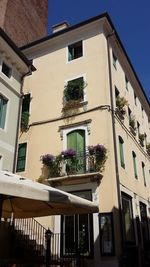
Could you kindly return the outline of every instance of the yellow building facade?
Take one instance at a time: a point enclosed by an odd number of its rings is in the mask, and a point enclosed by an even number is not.
[[[148,100],[117,33],[108,15],[104,14],[70,27],[65,23],[54,27],[55,31],[52,35],[25,46],[22,50],[28,58],[33,60],[36,72],[26,78],[23,90],[28,103],[25,105],[29,113],[29,126],[20,132],[18,159],[16,171],[32,179],[47,182],[51,185],[99,203],[99,214],[81,216],[69,216],[41,219],[44,226],[51,225],[52,232],[63,232],[65,236],[61,243],[62,252],[66,256],[69,249],[73,249],[72,244],[77,243],[85,260],[86,266],[117,266],[125,260],[134,267],[142,264],[141,252],[149,242],[150,168],[150,109]],[[131,256],[136,255],[133,263]],[[23,145],[25,150],[20,151]]]

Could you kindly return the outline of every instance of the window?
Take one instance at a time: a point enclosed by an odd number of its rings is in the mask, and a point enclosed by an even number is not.
[[[27,143],[21,143],[23,144],[19,144],[18,153],[17,166],[16,171],[19,172],[24,171],[25,169],[26,157]]]
[[[68,81],[67,85],[65,87],[64,93],[65,99],[67,102],[76,100],[83,101],[84,99],[84,89],[85,85],[83,77],[81,77],[70,81]]]
[[[113,52],[113,65],[115,68],[116,70],[117,68],[117,58]]]
[[[121,167],[125,168],[124,155],[124,151],[123,146],[124,142],[121,136],[119,136],[119,147],[120,157],[120,161]]]
[[[123,229],[123,233],[124,241],[128,243],[133,243],[135,242],[135,238],[134,227],[133,220],[132,203],[132,198],[129,196],[123,193],[122,194],[122,213]]]
[[[134,151],[132,151],[133,164],[134,174],[134,175],[136,179],[138,178],[137,171],[136,157],[136,155]]]
[[[101,254],[102,256],[106,256],[110,255],[111,256],[115,254],[114,239],[113,219],[113,213],[100,213],[99,215],[100,233],[100,244]]]
[[[70,61],[78,58],[83,56],[83,46],[82,41],[78,41],[80,42],[77,42],[68,46],[68,61]]]
[[[142,164],[142,171],[144,183],[145,187],[146,186],[146,182],[145,169],[145,165],[143,161]]]
[[[6,115],[7,106],[8,100],[1,95],[0,96],[0,128],[4,129],[5,125]]]
[[[71,131],[71,132],[67,134],[67,149],[74,149],[76,152],[76,158],[75,162],[70,162],[72,161],[67,160],[67,164],[66,168],[70,169],[72,172],[74,168],[76,173],[84,173],[85,171],[86,165],[85,148],[85,131],[83,130],[74,130],[76,131]],[[68,173],[68,170],[67,171]]]
[[[119,95],[120,94],[118,89],[115,85],[115,97],[117,98]]]
[[[3,61],[2,66],[2,72],[9,78],[10,78],[12,73],[12,69],[5,63]]]
[[[30,108],[30,104],[31,96],[30,94],[25,94],[23,97],[22,108],[22,112],[29,112]]]
[[[76,249],[79,247],[81,255],[82,256],[92,256],[93,254],[93,219],[92,214],[82,214],[80,215],[69,215],[61,216],[61,233],[64,233],[60,236],[62,237],[61,242],[61,246],[62,254],[65,256],[70,253],[76,253]],[[86,190],[88,191],[70,192],[73,194],[89,200],[91,200],[91,190]]]
[[[125,84],[127,91],[129,88],[128,87],[129,83],[128,79],[125,75]]]
[[[140,125],[138,121],[137,122],[137,129],[138,137],[140,134]]]
[[[144,110],[142,106],[141,105],[142,117],[143,119],[144,117]]]
[[[25,94],[23,98],[22,107],[21,122],[21,127],[22,131],[24,131],[28,129],[29,119],[29,117],[30,113],[29,115],[30,103],[31,98],[30,94]]]
[[[149,236],[148,221],[147,214],[146,205],[144,203],[140,202],[140,207],[141,223],[141,230],[143,242],[144,247],[149,240]]]
[[[134,91],[134,102],[136,106],[137,104],[137,97]]]

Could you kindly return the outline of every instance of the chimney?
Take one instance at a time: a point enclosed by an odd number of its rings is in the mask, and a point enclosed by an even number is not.
[[[64,21],[64,22],[59,23],[52,26],[52,32],[55,33],[65,29],[69,27],[70,26],[68,22]]]

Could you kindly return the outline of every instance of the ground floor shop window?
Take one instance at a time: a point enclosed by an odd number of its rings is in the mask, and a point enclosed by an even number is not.
[[[65,257],[71,253],[75,254],[78,250],[80,252],[81,256],[90,256],[90,258],[93,254],[93,218],[92,214],[82,214],[78,215],[69,215],[61,216],[61,231],[62,235],[61,242],[61,247],[62,253]],[[87,191],[71,192],[71,193],[89,200],[91,200],[91,192],[92,191],[88,190]]]
[[[100,213],[99,215],[100,233],[100,245],[101,255],[103,256],[110,255],[110,256],[114,255],[115,251],[114,244],[114,239],[113,222],[113,213]]]
[[[143,242],[144,247],[149,240],[149,236],[148,221],[147,214],[146,205],[144,203],[140,202],[140,207],[141,223],[141,230]]]
[[[132,202],[132,198],[129,196],[123,193],[122,194],[122,217],[123,227],[123,231],[124,241],[127,243],[135,243],[135,239],[134,224],[133,219]]]

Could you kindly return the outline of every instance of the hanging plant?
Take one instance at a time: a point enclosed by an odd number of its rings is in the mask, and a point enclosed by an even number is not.
[[[124,97],[120,97],[119,94],[116,99],[116,106],[118,111],[123,115],[127,114],[126,113],[125,106],[129,105],[128,104],[128,102]]]
[[[30,116],[29,112],[25,111],[27,112],[22,112],[21,119],[21,129],[22,131],[26,131],[28,129],[29,121],[29,116]]]

